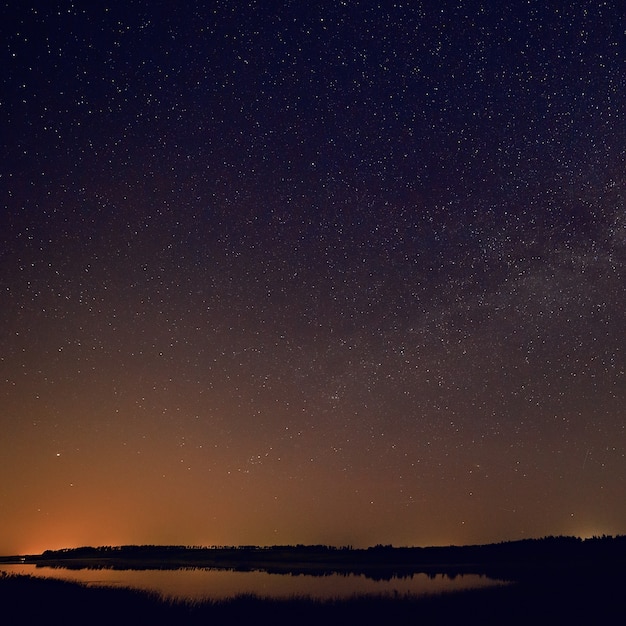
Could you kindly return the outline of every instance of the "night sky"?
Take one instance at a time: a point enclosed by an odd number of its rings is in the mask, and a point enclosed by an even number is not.
[[[479,543],[557,534],[626,533],[626,10],[622,1],[514,1],[317,2],[11,1],[0,9],[0,554],[39,552],[47,548],[138,543],[212,545],[305,543],[422,545]]]

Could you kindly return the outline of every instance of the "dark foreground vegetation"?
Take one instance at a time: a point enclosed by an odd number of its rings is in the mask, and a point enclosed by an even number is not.
[[[365,596],[348,599],[325,601],[302,598],[283,600],[266,599],[253,596],[243,596],[221,601],[189,602],[164,600],[157,595],[135,590],[86,586],[61,580],[9,575],[0,577],[0,620],[5,624],[124,625],[207,625],[252,623],[277,625],[288,624],[327,626],[334,624],[363,626],[385,624],[607,624],[620,623],[624,609],[624,576],[607,577],[601,572],[577,572],[572,575],[549,580],[526,581],[499,587],[456,592],[424,597]]]
[[[320,600],[304,597],[281,599],[241,596],[226,600],[197,602],[164,599],[158,594],[122,588],[89,586],[67,581],[15,575],[0,575],[0,624],[124,625],[199,624],[296,624],[300,625],[439,624],[621,624],[626,606],[622,595],[626,586],[626,537],[604,537],[585,540],[569,537],[553,537],[480,546],[417,548],[378,546],[364,550],[320,546],[226,547],[136,546],[69,549],[28,556],[2,558],[0,563],[17,562],[55,567],[148,568],[209,567],[299,574],[357,573],[381,579],[421,572],[452,576],[478,572],[509,583],[493,587],[444,593],[430,596],[360,596],[346,599]]]

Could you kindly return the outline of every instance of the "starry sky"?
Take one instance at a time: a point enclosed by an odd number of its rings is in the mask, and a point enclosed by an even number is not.
[[[513,0],[417,1],[31,1],[11,0],[0,9],[0,554],[33,553],[49,548],[137,543],[213,545],[305,543],[422,545],[479,543],[557,534],[626,533],[626,12],[622,2]]]

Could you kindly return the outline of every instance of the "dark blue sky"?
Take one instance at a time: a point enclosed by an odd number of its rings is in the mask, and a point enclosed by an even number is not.
[[[397,543],[471,543],[529,536],[626,532],[625,354],[626,218],[624,200],[626,18],[620,2],[562,2],[507,2],[65,2],[3,3],[1,51],[0,316],[0,452],[9,469],[0,480],[2,553],[92,543]]]

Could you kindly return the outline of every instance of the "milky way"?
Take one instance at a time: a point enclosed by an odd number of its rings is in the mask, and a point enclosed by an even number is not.
[[[210,545],[300,543],[417,545],[485,542],[555,534],[626,533],[626,264],[626,14],[618,2],[436,2],[265,2],[157,3],[6,2],[1,9],[0,321],[0,554],[91,544],[165,543]]]

